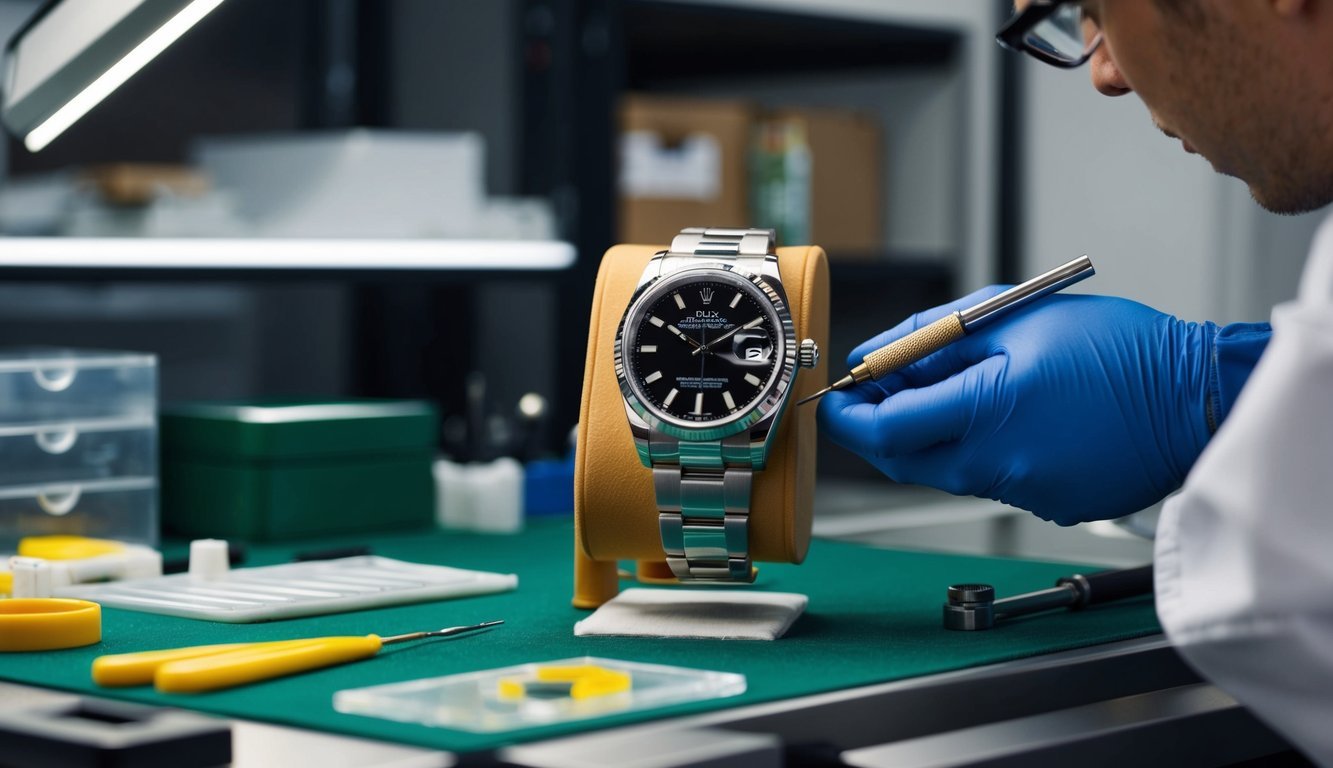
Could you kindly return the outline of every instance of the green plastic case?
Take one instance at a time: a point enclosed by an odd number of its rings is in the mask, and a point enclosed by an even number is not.
[[[431,467],[436,448],[438,414],[431,404],[419,401],[383,400],[295,401],[258,400],[180,405],[164,410],[160,417],[162,510],[165,529],[172,535],[264,541],[433,526],[435,490]]]

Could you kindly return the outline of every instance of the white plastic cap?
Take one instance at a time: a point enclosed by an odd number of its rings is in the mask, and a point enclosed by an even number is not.
[[[229,553],[227,541],[218,539],[201,539],[191,541],[189,561],[189,575],[193,580],[209,581],[224,579],[229,571]]]
[[[523,526],[523,506],[524,470],[521,463],[511,457],[503,457],[486,464],[468,465],[468,480],[473,514],[472,527],[475,531],[493,533],[512,533],[520,531]]]
[[[53,584],[51,563],[41,558],[14,556],[10,561],[12,576],[11,596],[15,598],[53,598]]]

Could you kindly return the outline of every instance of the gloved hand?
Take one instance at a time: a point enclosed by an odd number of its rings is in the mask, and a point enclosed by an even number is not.
[[[973,332],[930,357],[883,378],[824,396],[819,411],[821,427],[837,443],[861,455],[896,481],[933,486],[955,494],[983,496],[1020,507],[1063,525],[1129,514],[1154,503],[1178,487],[1210,437],[1207,410],[1216,324],[1187,323],[1130,300],[1101,296],[1051,295]],[[923,312],[859,346],[849,357],[849,367],[860,363],[864,354],[952,311],[968,307],[1004,289],[994,285],[957,302]]]

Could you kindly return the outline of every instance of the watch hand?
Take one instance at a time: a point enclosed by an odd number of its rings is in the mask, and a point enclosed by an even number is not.
[[[695,349],[691,354],[697,353],[696,352],[703,347],[699,342],[681,331],[673,325],[666,325],[667,329],[672,333],[695,348]]]
[[[711,352],[712,346],[729,338],[741,330],[750,329],[756,327],[762,323],[764,318],[761,316],[742,325],[738,325],[712,341],[701,345],[691,352],[692,355],[697,355],[705,351]]]
[[[700,384],[700,397],[702,394],[707,357],[700,355],[700,362],[699,378]],[[707,326],[701,327],[701,339],[702,345],[691,354],[696,354],[699,350],[707,348]],[[696,406],[701,402],[696,398]]]

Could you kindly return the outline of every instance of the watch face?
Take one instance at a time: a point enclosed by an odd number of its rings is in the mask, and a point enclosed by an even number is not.
[[[626,375],[649,407],[672,420],[693,425],[725,420],[748,411],[768,390],[782,356],[782,331],[769,299],[752,283],[741,278],[727,279],[711,276],[685,281],[673,281],[646,297],[641,311],[632,316],[624,350]]]

